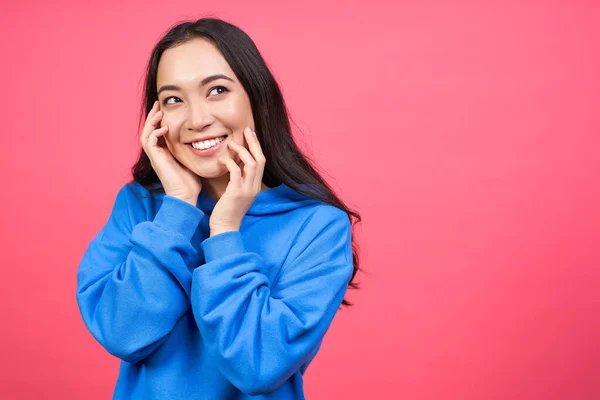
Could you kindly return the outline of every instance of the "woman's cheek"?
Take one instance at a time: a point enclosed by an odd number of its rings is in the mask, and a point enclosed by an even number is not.
[[[172,120],[171,119],[168,113],[163,110],[163,116],[161,119],[160,125],[161,127],[166,125],[169,126],[170,129],[172,124],[170,120]]]
[[[224,119],[225,120],[229,121],[230,127],[238,137],[241,133],[243,139],[243,130],[249,126],[253,127],[253,120],[251,108],[248,102],[238,97],[236,100],[227,104],[226,108],[222,110]]]
[[[180,123],[176,120],[178,119],[168,114],[164,114],[164,115],[161,121],[161,126],[168,126],[168,130],[165,137],[169,138],[173,141],[179,140],[179,129]]]

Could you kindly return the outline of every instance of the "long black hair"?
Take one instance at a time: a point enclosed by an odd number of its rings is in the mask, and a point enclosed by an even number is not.
[[[287,109],[279,87],[252,39],[238,27],[217,18],[203,18],[194,22],[186,21],[173,26],[155,46],[149,59],[145,78],[143,100],[139,119],[140,127],[158,97],[156,84],[158,63],[164,51],[193,39],[200,38],[208,40],[219,50],[249,96],[256,132],[266,159],[263,182],[267,187],[276,187],[283,183],[301,194],[334,206],[346,212],[354,230],[356,223],[361,221],[360,215],[346,206],[337,196],[312,165],[308,157],[303,154],[293,139]],[[132,168],[133,180],[153,193],[160,193],[164,191],[147,155],[142,148],[136,163]],[[356,273],[360,270],[358,249],[354,233],[352,239],[352,250],[354,270],[348,288],[357,289],[358,285],[355,281]],[[342,305],[349,306],[353,304],[344,299]]]

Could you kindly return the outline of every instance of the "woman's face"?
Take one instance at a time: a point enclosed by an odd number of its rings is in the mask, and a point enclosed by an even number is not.
[[[228,157],[239,163],[239,158],[235,152],[229,149],[227,142],[231,140],[246,147],[243,131],[247,127],[255,129],[250,102],[247,94],[226,61],[216,47],[209,41],[198,38],[166,50],[160,58],[157,73],[157,88],[160,107],[164,114],[160,126],[168,125],[168,132],[165,136],[166,145],[177,160],[186,167],[203,178],[215,178],[228,173],[227,167],[217,162],[219,157]],[[196,144],[197,150],[190,143],[206,139],[218,139],[200,145]]]

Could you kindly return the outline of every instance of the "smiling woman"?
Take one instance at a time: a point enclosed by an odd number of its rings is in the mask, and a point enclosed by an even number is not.
[[[176,24],[155,46],[148,65],[143,103],[140,156],[133,169],[133,180],[121,188],[108,221],[89,245],[77,272],[77,299],[84,322],[94,337],[112,354],[122,359],[114,399],[242,399],[248,397],[270,399],[304,399],[302,376],[321,345],[324,336],[341,304],[350,305],[344,298],[347,289],[358,287],[354,281],[359,265],[352,227],[361,217],[346,207],[303,155],[293,140],[286,108],[280,90],[254,43],[242,30],[225,21],[210,18]]]
[[[186,167],[207,181],[206,187],[210,185],[213,193],[223,193],[228,182],[226,166],[218,162],[219,157],[229,157],[239,162],[237,155],[226,143],[230,140],[244,146],[244,129],[248,127],[254,130],[252,111],[248,95],[220,52],[208,39],[196,38],[164,51],[158,64],[157,75],[158,98],[163,115],[161,125],[168,125],[168,134],[164,136],[170,152]],[[192,143],[198,143],[198,151],[193,150]],[[222,180],[215,180],[219,176]],[[216,143],[221,138],[225,139]]]

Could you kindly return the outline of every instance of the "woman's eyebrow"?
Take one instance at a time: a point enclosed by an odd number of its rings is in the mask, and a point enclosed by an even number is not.
[[[221,74],[215,74],[217,75],[212,75],[205,78],[200,82],[199,86],[201,87],[215,80],[222,79],[228,80],[232,82],[233,82],[233,79],[225,75]],[[165,85],[161,86],[157,93],[158,96],[162,91],[171,90],[180,90],[182,89],[178,86],[174,85]]]

